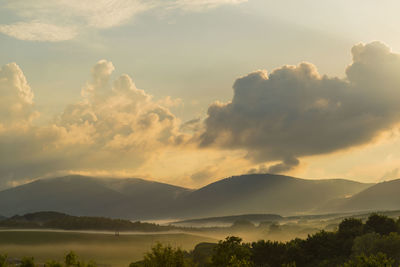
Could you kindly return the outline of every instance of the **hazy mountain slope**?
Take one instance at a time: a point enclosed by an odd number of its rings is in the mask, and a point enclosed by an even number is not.
[[[102,216],[128,218],[137,219],[151,217],[161,208],[166,207],[163,205],[171,205],[177,194],[187,192],[187,189],[159,183],[149,182],[139,179],[124,179],[120,181],[108,179],[102,179],[80,176],[67,176],[65,177],[39,180],[0,192],[0,213],[6,216],[41,211],[53,211],[62,212],[74,215]],[[136,191],[131,188],[134,184],[138,185]],[[161,205],[154,205],[154,201],[160,204]],[[137,191],[141,191],[140,195]]]
[[[180,212],[180,216],[188,217],[209,216],[217,216],[248,213],[266,213],[291,214],[301,212],[311,212],[322,203],[329,201],[333,199],[355,194],[370,186],[370,184],[365,184],[347,180],[336,179],[328,180],[308,180],[279,175],[261,174],[247,175],[237,176],[221,180],[206,186],[187,195],[181,203]]]
[[[134,178],[127,179],[101,179],[101,182],[108,188],[110,188],[122,194],[127,198],[126,203],[121,203],[113,208],[118,211],[119,214],[123,214],[128,211],[135,216],[130,218],[144,219],[148,219],[169,217],[171,210],[176,205],[176,201],[192,191],[192,190],[181,187],[171,185],[157,182]],[[127,203],[129,204],[127,208]]]
[[[400,209],[400,179],[379,183],[375,185],[370,187],[363,191],[341,202],[335,209],[345,211],[363,211],[392,210],[396,210]]]
[[[76,215],[83,215],[88,214],[100,216],[109,215],[109,210],[117,203],[123,201],[127,198],[122,194],[106,187],[97,181],[92,179],[88,179],[81,177],[72,177],[40,180],[0,192],[0,212],[6,216],[10,216],[16,214],[23,214],[38,211],[55,211],[68,213]]]
[[[69,176],[57,178],[40,180],[0,192],[0,214],[7,216],[42,211],[54,211],[66,213],[73,215],[100,216],[140,219],[191,218],[256,213],[274,213],[284,215],[311,212],[317,207],[331,200],[358,193],[371,185],[345,180],[307,180],[278,175],[256,174],[231,177],[208,185],[197,190],[190,190],[185,188],[133,178],[127,179],[96,178],[80,176]]]

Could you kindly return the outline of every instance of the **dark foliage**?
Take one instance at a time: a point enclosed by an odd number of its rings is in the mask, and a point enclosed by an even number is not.
[[[150,223],[132,222],[128,220],[99,217],[85,217],[73,216],[56,212],[39,212],[35,213],[32,213],[21,216],[17,215],[5,220],[0,221],[0,227],[21,228],[29,228],[33,229],[42,228],[72,230],[98,230],[121,231],[143,231],[148,232],[165,231],[175,229],[177,228],[173,226],[162,226]]]
[[[321,231],[304,239],[297,239],[287,242],[278,242],[261,240],[250,244],[242,242],[241,238],[232,236],[214,245],[212,250],[212,244],[199,244],[191,254],[194,263],[200,267],[213,266],[227,267],[240,266],[268,267],[283,266],[302,267],[317,266],[335,267],[339,266],[352,267],[385,266],[400,266],[400,241],[399,228],[400,222],[379,214],[372,214],[364,224],[360,219],[350,218],[344,219],[339,225],[338,230],[333,232]]]
[[[197,244],[192,252],[192,257],[194,262],[195,262],[200,266],[210,266],[211,264],[211,256],[213,253],[213,251],[217,245],[218,244],[212,243],[200,243],[198,244]]]
[[[370,216],[365,224],[366,230],[368,232],[373,232],[378,233],[382,235],[386,235],[392,232],[397,232],[398,228],[396,223],[393,219],[386,216],[378,215],[379,214],[374,214]]]
[[[242,243],[242,239],[238,237],[230,236],[225,239],[224,241],[220,241],[216,247],[214,248],[211,261],[212,265],[217,267],[220,266],[230,266],[232,261],[239,262],[246,262],[250,260],[251,255],[250,246],[247,244]]]

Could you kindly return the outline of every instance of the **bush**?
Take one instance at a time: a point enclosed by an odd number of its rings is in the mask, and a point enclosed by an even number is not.
[[[34,258],[32,257],[24,257],[22,260],[20,265],[18,266],[23,267],[35,267]]]
[[[368,219],[365,225],[366,231],[369,232],[374,232],[378,233],[382,235],[387,235],[391,233],[392,232],[397,232],[398,229],[395,220],[386,216],[376,214],[372,214]]]
[[[81,260],[79,260],[78,256],[73,252],[72,251],[65,255],[65,266],[68,267],[96,267],[97,265],[94,261],[90,261],[87,263]],[[53,266],[56,267],[58,267],[58,265]]]
[[[345,218],[339,225],[338,230],[338,234],[343,237],[346,238],[353,238],[357,236],[359,236],[363,234],[363,224],[361,220],[360,219],[350,218]]]
[[[396,233],[390,233],[392,234],[382,236],[376,233],[368,233],[355,239],[353,247],[353,255],[357,256],[362,255],[367,255],[367,256],[376,254],[383,253],[394,260],[396,265],[400,265],[400,235]]]
[[[212,257],[212,266],[219,266],[217,267],[226,266],[232,266],[229,264],[232,264],[240,262],[244,263],[250,261],[251,254],[249,246],[247,244],[243,244],[241,238],[233,236],[228,236],[224,241],[220,241],[214,249]]]
[[[160,266],[171,267],[186,267],[193,266],[189,260],[184,258],[184,252],[179,248],[172,248],[170,245],[164,246],[160,243],[158,243],[152,247],[151,251],[144,256],[144,260],[140,262],[132,263],[128,266],[133,267],[139,266],[150,267],[156,267]]]
[[[8,257],[5,253],[4,255],[0,254],[0,267],[6,267],[8,266],[7,259],[8,261]]]
[[[389,258],[384,254],[382,253],[378,253],[378,254],[369,256],[363,255],[358,256],[355,260],[351,260],[344,264],[343,267],[392,267],[394,263],[394,260]]]

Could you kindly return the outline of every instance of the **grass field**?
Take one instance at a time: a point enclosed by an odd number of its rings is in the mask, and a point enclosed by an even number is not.
[[[111,233],[97,233],[77,232],[55,231],[29,231],[7,230],[5,231],[0,231],[0,254],[6,253],[11,258],[20,258],[24,256],[34,256],[36,263],[43,263],[50,259],[63,260],[64,255],[69,251],[73,251],[82,259],[86,261],[93,260],[97,263],[103,265],[118,266],[128,266],[130,262],[140,260],[143,256],[157,241],[166,244],[170,244],[175,247],[180,247],[187,250],[191,250],[197,244],[201,242],[216,242],[216,240],[201,236],[178,233],[148,234],[122,233],[118,237]]]

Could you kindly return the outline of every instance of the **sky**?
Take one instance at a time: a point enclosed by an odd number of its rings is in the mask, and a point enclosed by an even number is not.
[[[225,177],[249,173],[278,173],[312,179],[343,178],[366,182],[379,182],[400,177],[400,35],[399,1],[361,0],[303,0],[147,0],[0,0],[0,188],[6,188],[39,178],[73,174],[114,177],[137,177],[196,188]]]

